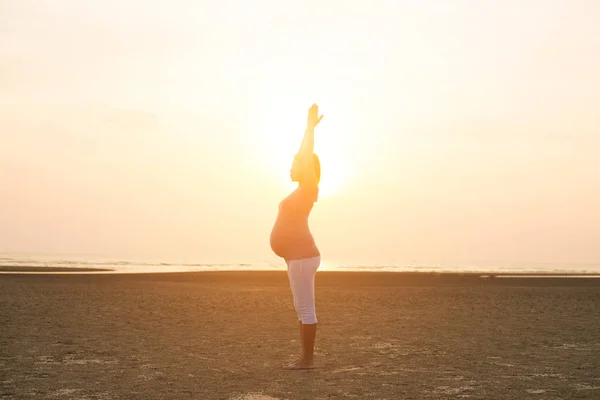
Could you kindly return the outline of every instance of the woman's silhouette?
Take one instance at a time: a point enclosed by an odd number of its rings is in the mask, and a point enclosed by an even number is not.
[[[290,364],[283,367],[287,369],[307,369],[314,368],[313,353],[317,327],[317,320],[315,310],[314,287],[314,276],[320,264],[320,253],[315,243],[308,224],[308,217],[318,197],[318,186],[320,178],[320,163],[318,158],[314,153],[314,129],[324,116],[318,116],[318,106],[314,103],[308,111],[307,125],[303,140],[298,153],[294,158],[290,174],[292,181],[297,182],[299,186],[280,203],[277,219],[273,228],[270,239],[271,247],[275,253],[286,260],[289,281],[293,296],[295,308],[298,316],[302,346],[301,358]]]

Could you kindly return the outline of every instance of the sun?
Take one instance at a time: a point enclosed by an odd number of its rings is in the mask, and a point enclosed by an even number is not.
[[[293,159],[299,148],[303,137],[306,121],[306,111],[311,103],[300,102],[295,99],[289,99],[280,103],[272,104],[268,109],[268,115],[257,124],[255,135],[260,152],[269,169],[276,169],[278,177],[284,182],[288,182],[291,188],[295,184],[290,181],[289,174]],[[344,150],[340,143],[340,132],[336,132],[335,125],[327,121],[327,113],[321,108],[325,117],[315,130],[315,151],[321,162],[321,180],[319,185],[321,198],[335,195],[343,188],[348,176],[348,164],[344,158]]]
[[[321,176],[321,181],[319,185],[320,191],[320,196],[327,197],[339,193],[343,188],[346,182],[348,167],[339,148],[332,147],[327,141],[326,143],[316,147],[315,151],[319,156],[321,163],[321,167],[322,171]]]

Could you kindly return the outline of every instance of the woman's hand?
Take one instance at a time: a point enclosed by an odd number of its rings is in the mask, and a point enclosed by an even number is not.
[[[314,104],[309,108],[308,112],[307,125],[307,129],[314,129],[319,123],[323,117],[323,115],[319,116],[318,107],[318,105]]]
[[[308,111],[307,126],[301,146],[298,154],[300,163],[300,167],[302,171],[302,180],[299,182],[306,187],[313,187],[318,186],[318,177],[317,179],[314,163],[314,129],[319,123],[324,116],[319,116],[318,106],[314,103]]]

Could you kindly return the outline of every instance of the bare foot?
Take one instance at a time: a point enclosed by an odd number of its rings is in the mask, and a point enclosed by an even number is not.
[[[290,370],[300,370],[313,369],[315,368],[314,363],[312,360],[308,361],[309,360],[300,359],[288,365],[283,367],[283,369]]]

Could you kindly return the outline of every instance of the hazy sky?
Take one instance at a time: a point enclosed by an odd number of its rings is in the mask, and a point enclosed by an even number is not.
[[[311,217],[313,232],[325,259],[347,263],[451,265],[486,263],[600,263],[600,2],[594,0],[416,1],[146,1],[4,1],[0,3],[0,252],[74,253],[219,262],[277,260],[267,245],[279,202],[291,188],[288,167],[301,138],[306,108],[316,101],[326,116],[317,131],[317,150],[323,161],[323,194]]]

